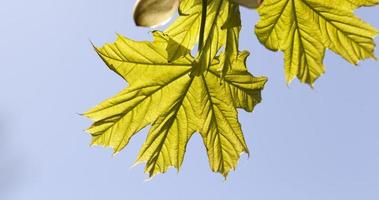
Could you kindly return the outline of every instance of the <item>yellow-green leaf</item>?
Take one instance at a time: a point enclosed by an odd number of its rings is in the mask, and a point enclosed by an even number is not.
[[[184,10],[189,13],[181,14],[164,32],[172,38],[177,44],[169,47],[168,52],[172,52],[169,54],[168,61],[170,62],[187,54],[190,52],[198,41],[199,37],[198,38],[200,26],[201,12],[201,5],[195,5],[188,10]],[[190,1],[183,0],[180,5]]]
[[[166,34],[178,44],[170,47],[168,51],[172,52],[169,56],[169,62],[189,53],[194,47],[199,40],[202,9],[201,1],[183,0],[180,5],[180,16],[163,32]],[[198,59],[204,67],[208,66],[221,47],[225,45],[226,30],[222,28],[226,22],[229,15],[229,6],[230,4],[228,0],[208,0],[207,11],[204,34],[205,41],[204,42],[204,46],[198,56]]]
[[[180,169],[188,140],[195,132],[199,132],[202,137],[207,150],[210,165],[212,170],[226,176],[230,170],[235,168],[241,153],[248,151],[237,117],[237,108],[243,108],[248,111],[252,111],[255,105],[261,101],[260,93],[266,81],[266,77],[255,77],[246,71],[245,61],[248,53],[244,52],[238,55],[233,61],[233,67],[225,74],[224,81],[220,84],[219,70],[221,66],[220,58],[215,57],[207,71],[197,76],[190,76],[193,65],[193,58],[188,54],[171,62],[167,62],[168,55],[166,49],[169,42],[159,34],[154,34],[156,39],[152,42],[138,42],[119,36],[115,44],[108,44],[101,48],[95,49],[109,67],[124,78],[129,83],[128,87],[115,96],[107,100],[85,113],[94,123],[87,131],[94,137],[91,144],[112,147],[116,153],[126,146],[133,135],[149,124],[151,128],[144,144],[137,158],[137,162],[146,162],[145,172],[150,176],[167,171],[170,166]]]
[[[363,6],[373,6],[379,4],[379,0],[336,0],[338,1],[332,0],[328,0],[334,2],[335,5],[338,6],[345,6],[347,3],[347,6],[350,6],[350,8],[355,8]]]
[[[324,1],[314,0],[265,0],[259,11],[261,19],[256,26],[255,30],[259,41],[269,49],[275,51],[280,50],[284,52],[285,56],[285,69],[286,79],[289,84],[296,76],[302,82],[312,85],[316,79],[324,73],[323,59],[326,48],[329,48],[351,63],[357,64],[359,60],[370,58],[375,58],[374,52],[375,48],[375,44],[373,38],[378,34],[378,30],[359,19],[352,12],[354,8],[362,6],[369,6],[377,4],[378,0],[338,0],[334,1],[328,0]]]

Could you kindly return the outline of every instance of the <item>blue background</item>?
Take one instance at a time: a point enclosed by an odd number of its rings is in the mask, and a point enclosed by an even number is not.
[[[164,175],[159,175],[150,181],[146,181],[142,165],[130,168],[146,136],[146,129],[137,135],[125,150],[113,158],[110,149],[89,146],[90,138],[83,130],[90,125],[90,121],[78,115],[103,100],[113,95],[126,86],[125,82],[105,66],[92,49],[90,40],[99,45],[114,41],[116,32],[138,40],[150,40],[149,29],[136,28],[132,20],[133,0],[54,0],[15,0],[9,1],[1,0],[0,11],[0,200],[43,200],[160,199],[186,199],[287,200],[354,200],[358,199],[379,200],[379,78],[379,63],[372,60],[361,62],[359,67],[354,67],[333,53],[328,52],[325,61],[327,73],[317,81],[314,90],[295,81],[287,87],[284,80],[282,54],[268,51],[258,43],[252,29],[258,18],[256,11],[242,9],[243,27],[241,38],[241,49],[249,49],[252,53],[248,61],[250,71],[256,75],[269,76],[269,81],[263,93],[263,101],[252,114],[240,111],[240,119],[251,154],[249,160],[245,154],[241,159],[236,172],[231,173],[227,181],[210,171],[205,151],[200,137],[197,133],[189,143],[183,166],[179,173],[172,169]],[[358,9],[357,15],[379,28],[379,7]]]

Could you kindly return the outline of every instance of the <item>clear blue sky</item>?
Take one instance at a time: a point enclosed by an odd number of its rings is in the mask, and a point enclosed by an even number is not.
[[[163,175],[159,175],[149,182],[144,181],[143,165],[130,168],[146,135],[146,131],[140,132],[122,153],[112,158],[110,149],[89,147],[90,136],[82,131],[91,123],[78,114],[113,95],[126,86],[125,82],[105,66],[92,49],[89,39],[98,45],[114,41],[116,32],[138,40],[150,39],[149,29],[136,28],[132,21],[133,0],[32,0],[1,1],[0,17],[0,200],[90,200],[119,199],[162,199],[192,200],[196,199],[277,200],[375,200],[379,199],[379,63],[372,60],[361,62],[360,67],[354,67],[332,53],[326,53],[327,74],[317,81],[314,91],[296,81],[287,88],[284,80],[282,54],[270,52],[259,45],[252,31],[258,17],[255,12],[242,8],[243,26],[240,48],[252,51],[248,61],[249,69],[256,75],[269,76],[269,81],[263,93],[263,101],[252,114],[240,111],[240,119],[251,154],[250,158],[242,157],[236,172],[231,173],[227,181],[210,171],[202,142],[198,134],[190,141],[182,169],[178,175],[174,169]],[[360,9],[357,14],[379,28],[379,7]]]

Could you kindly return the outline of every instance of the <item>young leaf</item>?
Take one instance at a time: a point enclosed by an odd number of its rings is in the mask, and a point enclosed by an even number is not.
[[[222,70],[222,77],[231,69],[233,60],[234,60],[239,53],[239,35],[241,28],[241,24],[239,8],[236,4],[229,3],[229,13],[230,13],[227,20],[223,26],[224,27],[221,28],[226,30],[225,42],[225,47],[223,59],[221,59],[223,63]]]
[[[220,75],[223,76],[230,65],[230,60],[238,54],[238,40],[241,27],[239,8],[235,3],[223,0],[209,0],[205,24],[204,39],[205,37],[204,45],[198,53],[196,57],[195,64],[200,71],[204,71],[210,64],[221,48],[224,47],[226,56],[224,56],[222,71]],[[180,5],[180,16],[168,29],[164,31],[173,40],[166,50],[173,53],[169,55],[169,62],[189,53],[192,50],[199,39],[198,34],[199,36],[201,17],[201,1],[183,0]]]
[[[379,3],[379,0],[328,0],[324,1],[314,0],[265,0],[262,6],[258,9],[261,19],[256,26],[255,30],[259,41],[269,49],[275,51],[280,50],[284,52],[285,56],[285,69],[286,79],[289,84],[296,77],[302,82],[312,85],[324,72],[323,60],[326,47],[341,55],[341,56],[352,64],[357,64],[359,60],[370,58],[375,58],[374,54],[375,44],[373,38],[378,34],[378,30],[357,18],[353,13],[353,9],[362,6],[370,6]]]
[[[252,111],[255,105],[261,101],[260,93],[266,82],[266,77],[255,77],[246,71],[245,61],[248,53],[243,51],[232,62],[233,68],[227,72],[221,85],[218,70],[220,66],[219,58],[214,58],[210,67],[203,73],[198,76],[191,76],[194,58],[188,54],[171,62],[167,62],[168,54],[166,50],[169,40],[161,35],[154,32],[154,42],[138,42],[119,36],[115,44],[108,44],[101,48],[95,48],[99,55],[109,67],[121,76],[128,82],[129,86],[117,95],[105,101],[84,114],[95,122],[87,131],[93,136],[92,144],[112,147],[115,153],[123,149],[128,143],[132,136],[149,124],[152,126],[145,142],[137,158],[137,162],[146,162],[145,172],[152,176],[166,171],[171,166],[179,169],[182,163],[187,143],[191,136],[197,131],[201,134],[206,147],[210,165],[212,170],[226,176],[230,170],[235,168],[241,153],[248,151],[237,117],[237,108],[242,108],[248,111]]]
[[[199,41],[200,27],[202,15],[202,6],[201,1],[183,0],[180,5],[180,17],[163,32],[171,37],[178,44],[167,50],[173,53],[169,55],[169,62],[189,53]],[[205,40],[204,45],[198,53],[198,64],[203,67],[203,71],[209,65],[219,50],[225,43],[225,38],[226,32],[221,28],[226,22],[228,15],[229,1],[225,0],[208,0],[208,4],[206,8],[206,17],[204,35]]]

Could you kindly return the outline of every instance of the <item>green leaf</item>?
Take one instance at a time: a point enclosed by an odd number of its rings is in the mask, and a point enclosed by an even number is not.
[[[230,66],[230,59],[238,54],[238,39],[241,26],[239,6],[226,0],[208,0],[207,12],[205,24],[204,39],[205,37],[204,45],[196,55],[195,64],[195,69],[200,71],[194,71],[195,74],[204,72],[210,65],[213,59],[223,46],[225,50],[226,60],[221,61],[225,64],[224,65],[219,75],[223,76]],[[180,5],[180,15],[176,21],[163,32],[168,35],[171,41],[166,50],[170,52],[168,60],[170,62],[189,53],[199,41],[200,27],[202,10],[201,5],[201,1],[183,0]]]
[[[172,40],[176,41],[176,45],[171,46],[168,50],[170,53],[168,61],[170,62],[189,53],[194,47],[198,43],[199,39],[202,9],[201,1],[183,0],[180,6],[180,16],[164,31]],[[212,60],[222,47],[226,45],[226,31],[223,27],[229,17],[229,1],[225,0],[208,0],[207,11],[204,34],[205,41],[204,42],[204,46],[198,54],[198,59],[201,64],[198,64],[205,68],[210,65]],[[234,14],[235,13],[231,13],[230,16]],[[239,17],[239,13],[237,13]]]
[[[239,35],[241,28],[241,22],[240,17],[239,6],[235,4],[230,3],[229,6],[229,13],[228,18],[222,28],[222,29],[226,30],[225,42],[225,55],[222,60],[223,64],[222,71],[222,77],[231,69],[233,60],[236,58],[239,53]]]
[[[132,136],[145,127],[150,124],[151,128],[144,144],[139,154],[136,162],[146,162],[145,172],[152,176],[167,171],[170,166],[179,169],[182,163],[187,143],[190,138],[195,132],[199,132],[202,137],[207,150],[210,165],[212,170],[220,173],[226,177],[230,170],[235,169],[241,153],[248,151],[237,117],[237,108],[243,108],[248,111],[252,111],[255,105],[261,101],[260,93],[266,82],[266,77],[255,77],[246,71],[245,61],[248,53],[244,51],[233,60],[231,69],[225,74],[224,81],[220,84],[219,70],[222,64],[219,57],[215,57],[207,70],[198,76],[190,76],[194,58],[188,54],[171,62],[166,62],[169,56],[167,52],[168,40],[160,34],[153,33],[155,38],[153,42],[136,42],[124,37],[120,36],[114,44],[108,44],[101,48],[95,48],[99,55],[109,67],[124,78],[129,83],[128,87],[115,96],[103,102],[84,114],[95,122],[87,131],[94,137],[91,144],[112,147],[115,153],[123,149],[128,143]]]
[[[357,18],[352,11],[354,8],[362,6],[370,6],[378,3],[378,0],[340,0],[334,1],[328,0],[324,1],[312,0],[265,0],[262,7],[258,10],[261,18],[255,29],[257,36],[261,43],[271,50],[275,51],[280,50],[284,52],[285,56],[285,69],[286,79],[289,84],[296,76],[301,82],[311,84],[325,72],[323,61],[326,48],[328,48],[340,55],[352,64],[357,64],[359,60],[370,58],[375,58],[374,54],[375,46],[373,38],[378,34],[378,30]]]
[[[201,4],[199,5],[194,5],[191,9],[186,9],[186,14],[182,13],[164,32],[166,34],[170,36],[170,38],[176,42],[176,45],[169,46],[168,52],[171,52],[168,57],[168,61],[171,62],[178,58],[190,53],[190,52],[198,41],[199,37],[200,24],[201,14]],[[191,1],[185,0],[179,5],[181,5]]]
[[[194,64],[195,68],[194,74],[200,74],[207,70],[211,64],[213,59],[217,54],[221,48],[225,43],[226,31],[221,28],[226,22],[228,18],[229,13],[228,12],[229,5],[229,1],[221,0],[212,0],[208,6],[206,21],[205,25],[206,29],[205,29],[203,45],[197,53]]]
[[[379,0],[338,0],[336,1],[332,0],[328,0],[335,3],[334,4],[337,6],[340,5],[340,6],[343,5],[350,6],[351,9],[358,8],[356,7],[369,6],[373,6],[379,4]]]

